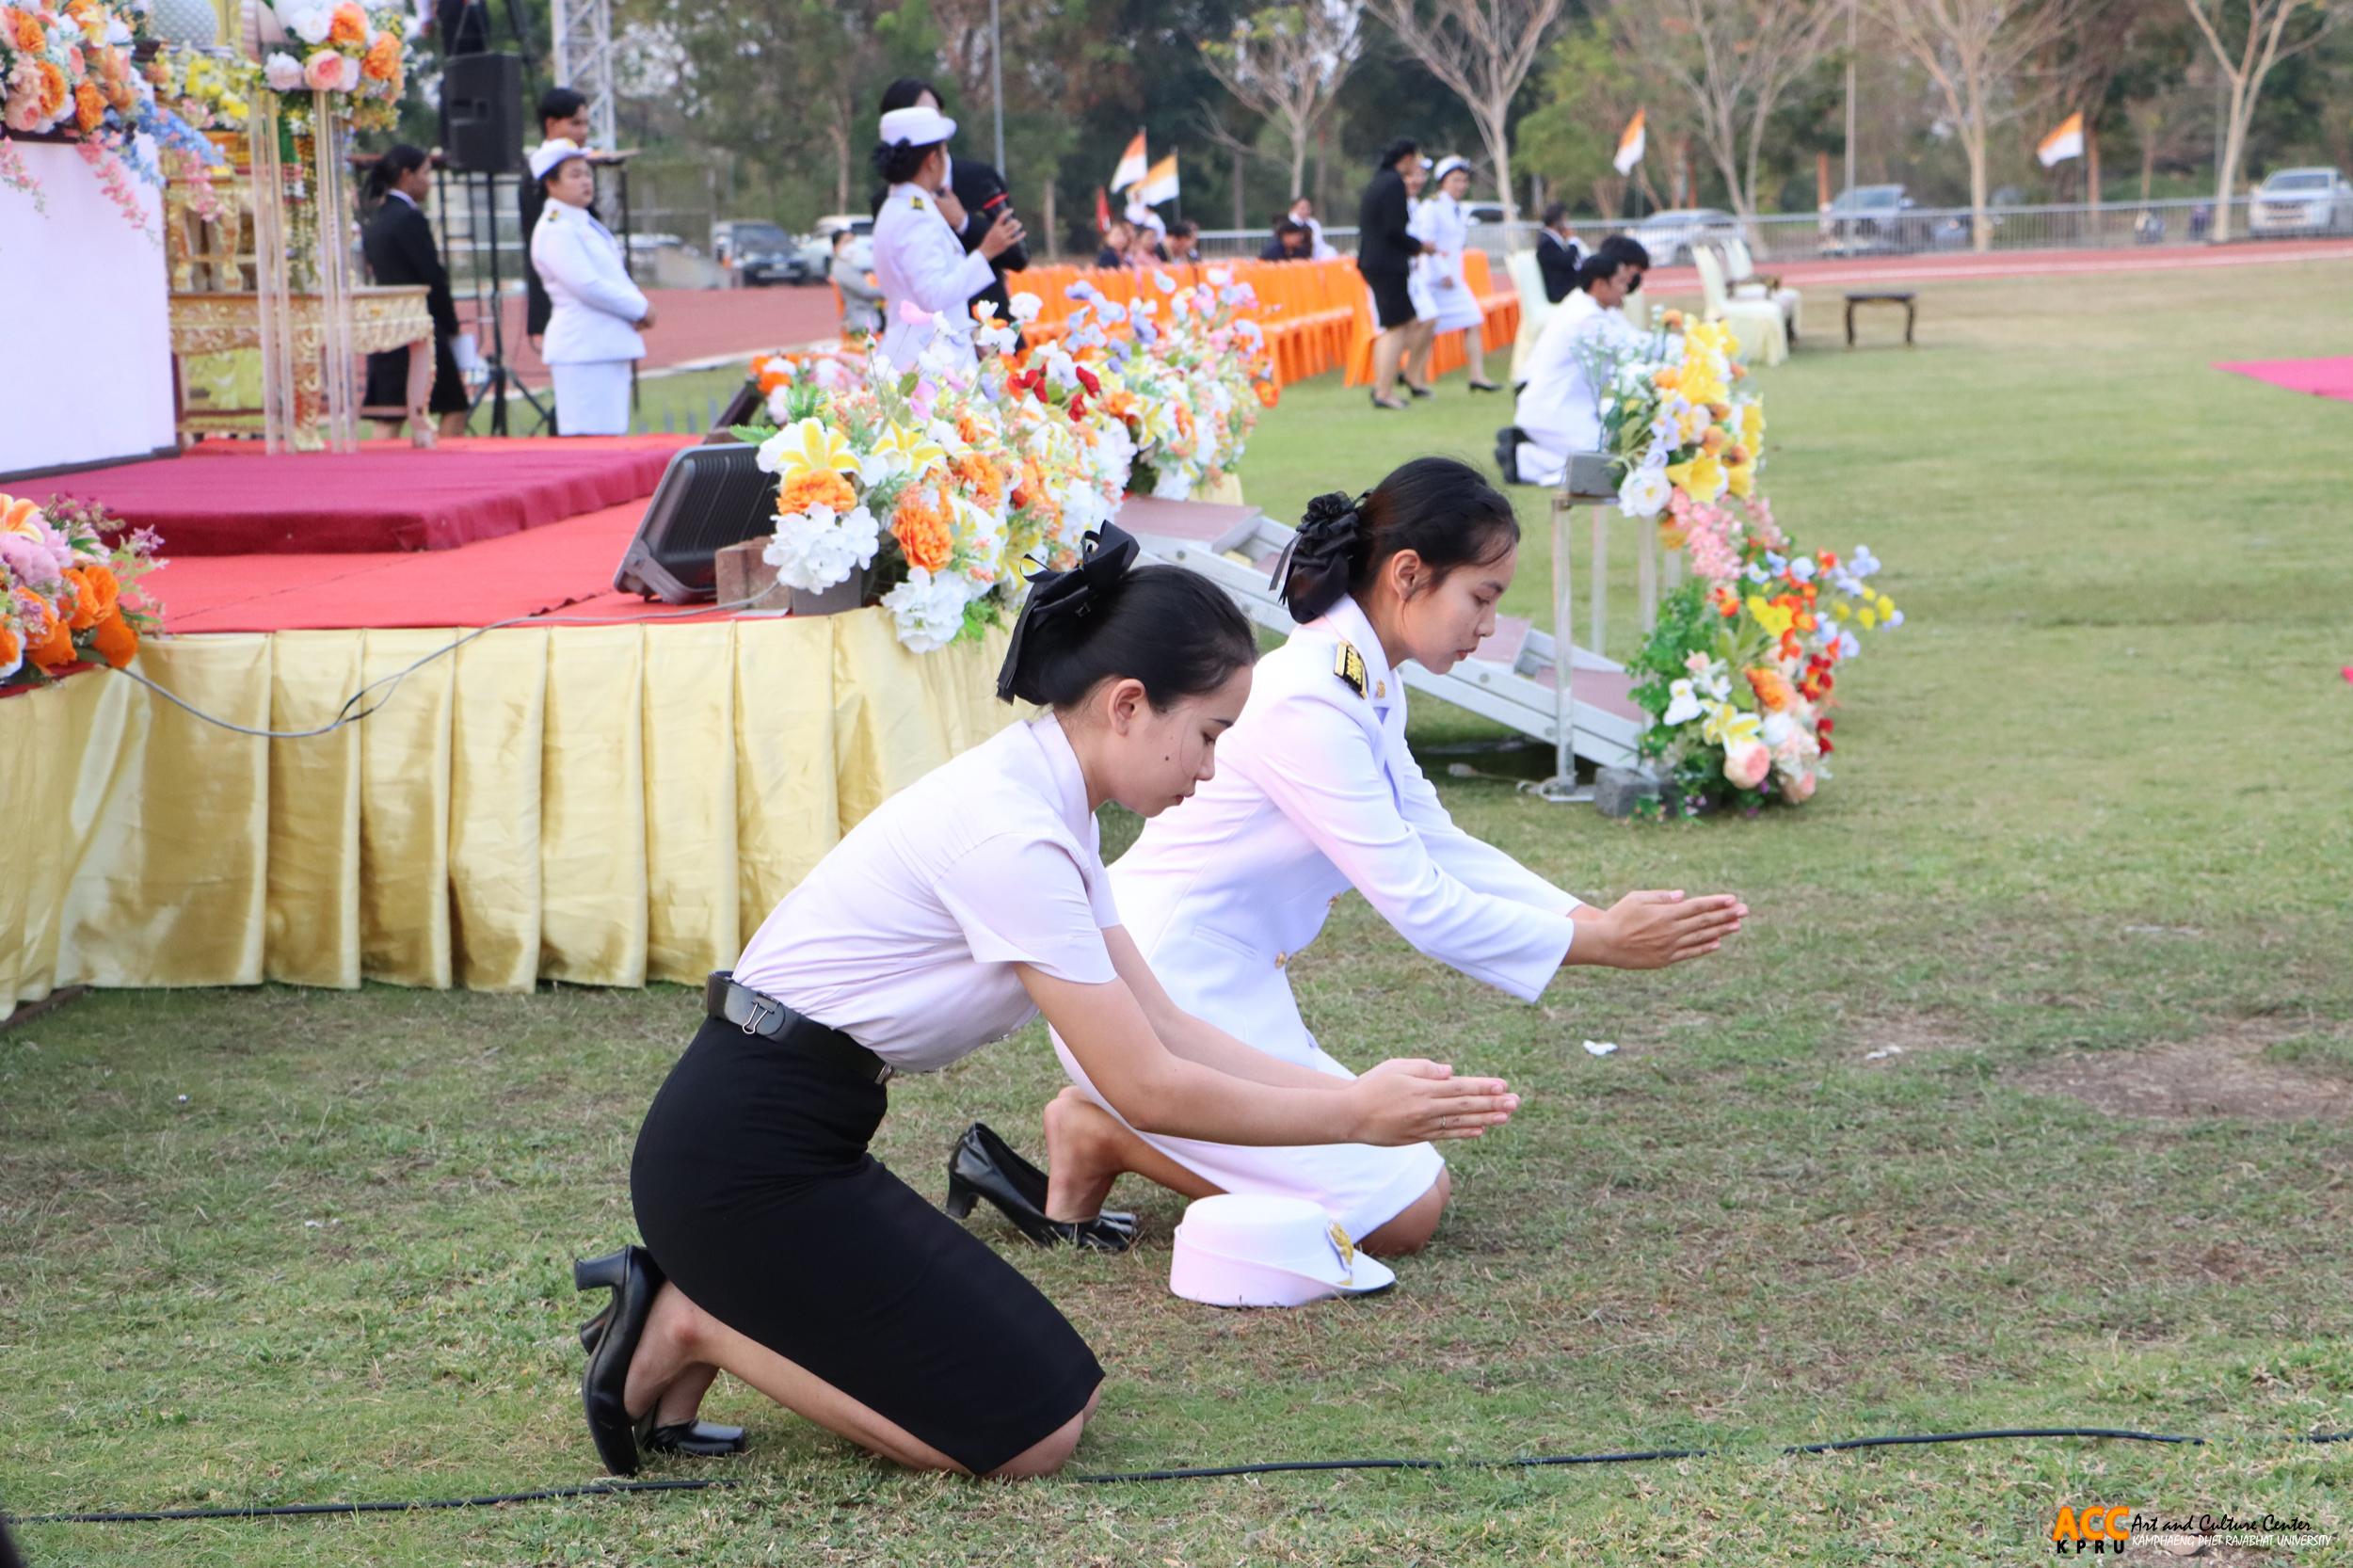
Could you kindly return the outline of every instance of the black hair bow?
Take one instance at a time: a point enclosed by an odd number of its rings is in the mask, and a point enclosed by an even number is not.
[[[1359,509],[1370,492],[1353,499],[1343,492],[1329,492],[1312,499],[1300,525],[1275,563],[1269,583],[1270,588],[1281,593],[1294,568],[1305,568],[1320,575],[1335,565],[1350,567],[1363,532]]]
[[[1000,700],[1013,700],[1027,633],[1033,623],[1049,617],[1084,616],[1125,578],[1139,551],[1138,542],[1114,523],[1105,522],[1084,536],[1079,565],[1068,570],[1041,569],[1025,577],[1032,588],[1016,622],[996,687]]]

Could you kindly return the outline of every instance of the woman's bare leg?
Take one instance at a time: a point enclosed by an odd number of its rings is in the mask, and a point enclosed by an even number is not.
[[[1410,386],[1421,391],[1430,391],[1432,379],[1430,372],[1434,344],[1435,326],[1433,320],[1418,319],[1404,329],[1408,336],[1403,360],[1403,373]]]
[[[1421,1251],[1432,1240],[1450,1194],[1450,1171],[1442,1169],[1435,1182],[1422,1195],[1397,1215],[1358,1240],[1359,1248],[1377,1256],[1391,1258]]]
[[[1465,347],[1467,379],[1473,382],[1486,382],[1489,378],[1486,373],[1483,342],[1483,328],[1474,327],[1465,329]]]
[[[1381,330],[1373,342],[1373,395],[1385,401],[1391,400],[1393,388],[1411,330],[1411,327]]]
[[[1064,1088],[1043,1112],[1048,1168],[1048,1217],[1062,1220],[1090,1219],[1099,1214],[1117,1176],[1129,1171],[1191,1199],[1211,1196],[1223,1191],[1152,1146],[1073,1084]]]

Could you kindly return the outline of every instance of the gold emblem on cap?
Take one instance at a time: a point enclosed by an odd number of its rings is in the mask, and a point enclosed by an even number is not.
[[[1349,1235],[1337,1222],[1332,1222],[1328,1227],[1327,1234],[1341,1259],[1346,1282],[1353,1283],[1353,1266],[1356,1251]]]
[[[1335,675],[1353,689],[1361,698],[1366,695],[1369,683],[1367,667],[1360,654],[1351,644],[1342,640],[1336,647]]]

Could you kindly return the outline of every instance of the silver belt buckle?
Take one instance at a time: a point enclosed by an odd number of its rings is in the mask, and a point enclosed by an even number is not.
[[[760,1034],[764,1019],[770,1009],[770,1004],[765,999],[755,1000],[749,1018],[740,1026],[742,1032],[748,1036]]]

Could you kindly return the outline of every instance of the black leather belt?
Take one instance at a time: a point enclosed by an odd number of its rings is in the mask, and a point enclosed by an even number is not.
[[[771,1039],[807,1052],[868,1082],[881,1086],[895,1076],[895,1067],[841,1032],[805,1017],[784,1003],[733,981],[731,971],[712,971],[706,982],[706,1007],[709,1016],[736,1025],[746,1034]]]

